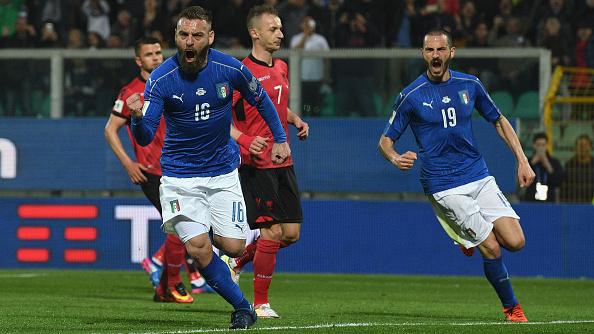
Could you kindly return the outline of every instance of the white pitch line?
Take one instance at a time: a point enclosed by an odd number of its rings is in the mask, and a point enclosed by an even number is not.
[[[504,326],[517,325],[524,326],[547,325],[582,324],[594,324],[594,320],[557,320],[553,321],[520,323],[502,322],[472,322],[450,323],[407,322],[399,323],[373,323],[369,322],[363,323],[346,323],[324,324],[297,326],[256,327],[244,331],[271,331],[294,330],[316,329],[358,327],[404,327],[427,326]],[[221,329],[207,329],[185,330],[154,332],[146,332],[137,334],[179,334],[202,333],[213,333],[230,332],[232,330],[220,328]]]
[[[31,278],[35,277],[46,276],[46,274],[44,273],[39,274],[33,273],[24,273],[20,274],[0,274],[0,278]]]

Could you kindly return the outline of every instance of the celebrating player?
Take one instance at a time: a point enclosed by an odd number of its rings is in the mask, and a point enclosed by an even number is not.
[[[246,67],[232,57],[210,48],[214,38],[211,14],[198,5],[187,8],[180,13],[175,32],[175,39],[178,51],[173,57],[169,58],[150,75],[146,85],[144,105],[137,94],[132,96],[125,101],[133,114],[132,131],[138,143],[144,145],[150,143],[159,125],[161,115],[165,116],[166,134],[161,161],[163,175],[161,179],[160,194],[161,205],[166,208],[163,212],[163,228],[165,232],[177,234],[184,243],[187,251],[193,257],[204,279],[236,310],[232,313],[230,329],[251,328],[257,317],[251,305],[231,278],[226,264],[213,252],[208,232],[212,230],[214,243],[219,249],[233,256],[239,256],[245,247],[245,207],[237,170],[239,159],[237,144],[230,137],[232,94],[233,90],[239,90],[244,98],[257,107],[273,134],[272,159],[273,163],[283,163],[290,155],[285,133],[271,100],[257,80]]]
[[[253,259],[254,275],[254,307],[259,318],[279,318],[278,314],[269,306],[268,293],[274,270],[278,250],[295,242],[299,239],[302,216],[299,192],[291,157],[281,164],[274,164],[269,157],[271,148],[266,139],[271,137],[271,131],[255,108],[247,103],[242,95],[238,93],[234,95],[234,126],[243,133],[237,139],[241,147],[241,158],[240,179],[247,207],[247,218],[251,229],[260,229],[260,238],[254,243],[247,246],[242,256],[237,259],[225,258],[235,275],[236,282],[242,266]],[[251,9],[247,18],[248,31],[252,40],[252,53],[242,61],[258,79],[273,101],[285,131],[288,133],[288,123],[293,124],[298,130],[298,137],[303,140],[307,138],[310,127],[288,108],[289,93],[288,72],[287,64],[279,59],[273,59],[273,53],[279,49],[283,38],[281,21],[274,7],[261,5]]]
[[[485,275],[501,300],[506,320],[514,322],[524,322],[528,321],[514,293],[502,256],[501,247],[511,251],[518,251],[524,247],[525,241],[519,218],[496,184],[475,144],[472,133],[471,118],[472,112],[476,108],[482,117],[493,124],[497,132],[514,154],[518,163],[517,174],[520,187],[531,185],[535,177],[516,134],[508,121],[494,104],[482,84],[476,77],[450,70],[449,65],[455,53],[450,34],[442,30],[435,30],[425,34],[422,53],[428,70],[401,92],[395,101],[393,113],[379,142],[379,148],[384,157],[401,170],[410,170],[417,159],[417,153],[410,151],[400,154],[395,151],[394,145],[409,124],[419,146],[419,157],[422,162],[421,183],[432,205],[438,220],[451,238],[467,250],[477,247],[482,255]]]
[[[135,61],[140,70],[140,75],[122,88],[112,110],[104,131],[106,140],[126,170],[132,182],[140,185],[145,195],[161,214],[162,210],[159,198],[159,189],[161,173],[160,159],[165,131],[165,123],[161,121],[152,142],[144,147],[137,144],[130,132],[130,112],[124,102],[130,95],[144,93],[145,83],[152,71],[164,61],[159,40],[151,37],[145,37],[135,42]],[[143,267],[148,273],[155,290],[154,300],[159,301],[185,303],[191,303],[194,299],[186,291],[180,276],[180,268],[185,262],[185,249],[179,239],[174,235],[169,235],[158,251],[152,256],[152,260],[147,257],[142,263]],[[205,292],[212,291],[191,265],[186,264],[187,270],[195,292]],[[128,131],[135,153],[136,161],[132,160],[126,152],[119,138],[118,133],[124,126],[128,126]],[[166,270],[160,270],[164,266]]]

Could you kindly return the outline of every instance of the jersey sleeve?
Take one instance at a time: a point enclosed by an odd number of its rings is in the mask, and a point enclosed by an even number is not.
[[[282,126],[277,112],[270,98],[257,79],[249,70],[244,64],[238,66],[239,70],[233,79],[234,81],[234,86],[248,103],[257,108],[258,111],[271,130],[275,143],[283,143],[287,141],[286,134]]]
[[[119,117],[129,120],[131,116],[125,102],[127,98],[130,94],[128,89],[124,88],[119,92],[119,93],[117,98],[113,105],[111,113],[116,116]]]
[[[475,107],[479,112],[483,118],[492,123],[496,122],[500,118],[501,114],[500,110],[498,109],[482,84],[478,79],[475,79]]]
[[[132,117],[131,126],[132,132],[138,144],[142,146],[148,145],[153,139],[158,128],[163,111],[164,103],[161,84],[156,81],[152,81],[152,84],[147,84],[145,88],[143,110],[142,108],[143,117],[141,118]]]
[[[400,93],[394,102],[393,111],[392,115],[385,128],[383,134],[388,137],[395,141],[399,139],[402,134],[406,129],[410,122],[414,109],[403,93]]]

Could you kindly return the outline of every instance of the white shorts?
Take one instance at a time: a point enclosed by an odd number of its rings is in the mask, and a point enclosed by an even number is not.
[[[520,219],[496,184],[494,177],[490,176],[483,179],[454,188],[432,194],[428,196],[438,220],[448,235],[457,243],[467,248],[475,247],[480,244],[486,239],[493,228],[493,222],[501,217],[509,217]]]
[[[162,207],[163,223],[162,228],[165,233],[176,233],[184,243],[196,236],[209,232],[212,228],[213,234],[225,237],[246,240],[246,234],[249,229],[247,225],[246,210],[237,169],[227,174],[211,177],[178,178],[165,176],[161,177],[160,198]]]

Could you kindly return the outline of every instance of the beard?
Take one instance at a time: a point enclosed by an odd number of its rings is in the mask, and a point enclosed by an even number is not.
[[[178,58],[182,71],[187,74],[195,74],[199,72],[205,65],[207,56],[208,55],[209,47],[206,47],[201,50],[189,49],[178,49]]]

